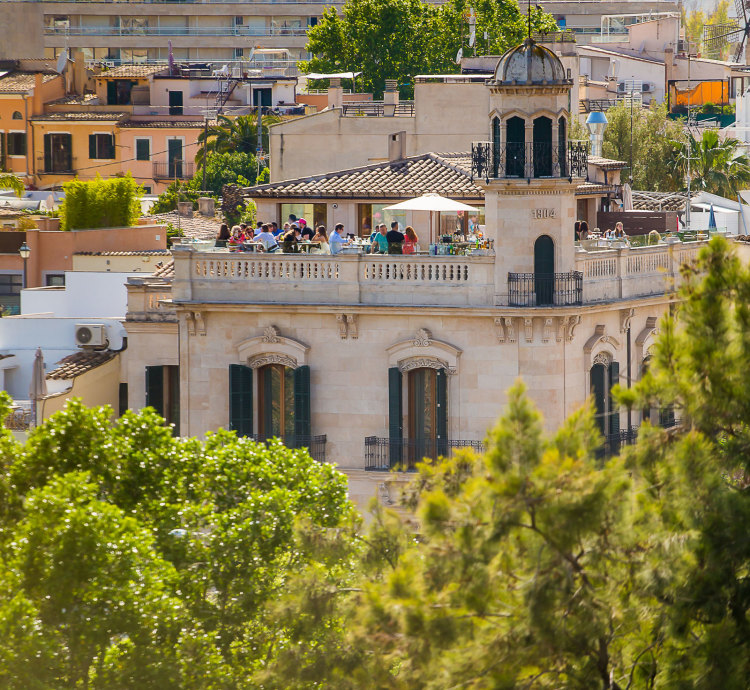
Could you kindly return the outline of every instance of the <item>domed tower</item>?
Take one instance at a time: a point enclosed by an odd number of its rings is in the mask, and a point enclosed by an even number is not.
[[[554,52],[528,38],[524,43],[509,50],[499,59],[493,78],[487,83],[491,93],[488,120],[489,141],[473,144],[472,156],[474,180],[485,189],[485,211],[488,234],[494,235],[496,254],[496,302],[516,306],[544,306],[570,304],[571,297],[557,294],[575,289],[573,284],[557,289],[568,277],[574,281],[574,226],[576,209],[575,189],[586,175],[587,161],[586,149],[582,145],[568,141],[572,79]]]

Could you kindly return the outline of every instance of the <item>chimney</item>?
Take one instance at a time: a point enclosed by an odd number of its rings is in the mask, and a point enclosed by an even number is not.
[[[199,213],[203,216],[210,217],[214,217],[215,213],[215,199],[210,197],[199,197],[198,200]]]
[[[338,78],[331,78],[328,93],[328,108],[341,108],[343,104],[343,89],[341,85],[341,80]]]
[[[383,106],[384,116],[393,117],[395,114],[396,107],[399,103],[398,80],[385,80],[385,88],[383,100]]]
[[[405,157],[405,145],[406,131],[401,131],[388,135],[388,158],[391,162],[400,160]]]
[[[84,52],[81,50],[77,50],[73,52],[73,59],[74,63],[72,67],[74,74],[74,83],[73,90],[77,95],[81,95],[85,92],[85,88],[87,79],[86,72],[86,68]]]
[[[192,218],[193,216],[193,202],[189,201],[182,201],[177,203],[177,209],[178,213],[181,217]]]
[[[43,81],[43,76],[41,72],[35,72],[35,82],[34,91],[32,99],[32,115],[41,115],[43,112],[43,99],[42,95]]]

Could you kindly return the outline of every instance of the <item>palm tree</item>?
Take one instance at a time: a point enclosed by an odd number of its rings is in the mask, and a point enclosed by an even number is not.
[[[24,185],[21,179],[11,173],[0,173],[0,189],[11,189],[20,197],[23,193],[25,189]]]
[[[717,130],[705,130],[699,139],[689,132],[687,148],[677,143],[673,144],[673,152],[672,167],[679,186],[685,190],[688,165],[688,155],[690,158],[691,190],[703,191],[731,198],[736,197],[740,189],[747,188],[750,184],[750,159],[737,139],[728,137],[721,139]]]
[[[207,152],[241,152],[255,154],[257,150],[257,119],[254,115],[240,116],[233,118],[218,114],[218,123],[201,132],[198,138],[199,147],[196,153],[195,160],[197,167],[202,165]],[[275,115],[264,115],[262,119],[261,137],[264,151],[268,152],[268,125],[278,122],[282,119]]]

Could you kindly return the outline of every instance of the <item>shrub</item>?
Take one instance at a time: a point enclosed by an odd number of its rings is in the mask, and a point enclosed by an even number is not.
[[[107,179],[102,179],[98,174],[96,179],[88,181],[73,180],[63,185],[65,196],[60,210],[61,222],[61,230],[113,227],[127,227],[135,224],[141,212],[139,200],[143,193],[143,189],[128,173],[126,176]]]

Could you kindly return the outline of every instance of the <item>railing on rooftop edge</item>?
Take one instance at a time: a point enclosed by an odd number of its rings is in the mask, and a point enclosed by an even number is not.
[[[569,306],[582,304],[583,296],[583,273],[579,271],[549,274],[535,273],[508,273],[508,300],[509,306],[524,307],[547,306]]]
[[[347,103],[342,106],[342,114],[345,116],[371,116],[369,117],[383,116],[388,112],[388,106],[382,102],[363,101],[365,102]],[[414,101],[400,101],[395,107],[393,114],[397,116],[411,117],[414,116]]]
[[[408,471],[416,470],[416,464],[425,460],[433,460],[442,456],[447,456],[457,449],[464,448],[470,448],[477,452],[483,452],[485,447],[484,441],[459,440],[434,438],[418,439],[405,439],[395,440],[373,436],[365,437],[365,469],[372,471],[385,471],[396,468]]]
[[[273,36],[306,37],[308,27],[256,27],[232,25],[209,27],[191,26],[177,27],[145,26],[137,27],[109,26],[102,26],[45,27],[44,35],[67,36],[225,36],[255,36],[260,37]]]
[[[491,142],[472,142],[472,179],[484,178],[488,183],[490,179],[510,178],[587,178],[588,146],[587,142],[571,141],[564,146],[547,142],[512,142],[496,145]]]
[[[326,463],[326,453],[327,435],[321,435],[304,436],[300,435],[286,435],[281,440],[286,447],[293,449],[298,449],[307,448],[311,457],[318,462],[322,463]],[[255,434],[250,437],[254,441],[267,443],[273,439],[270,437],[265,437]]]

